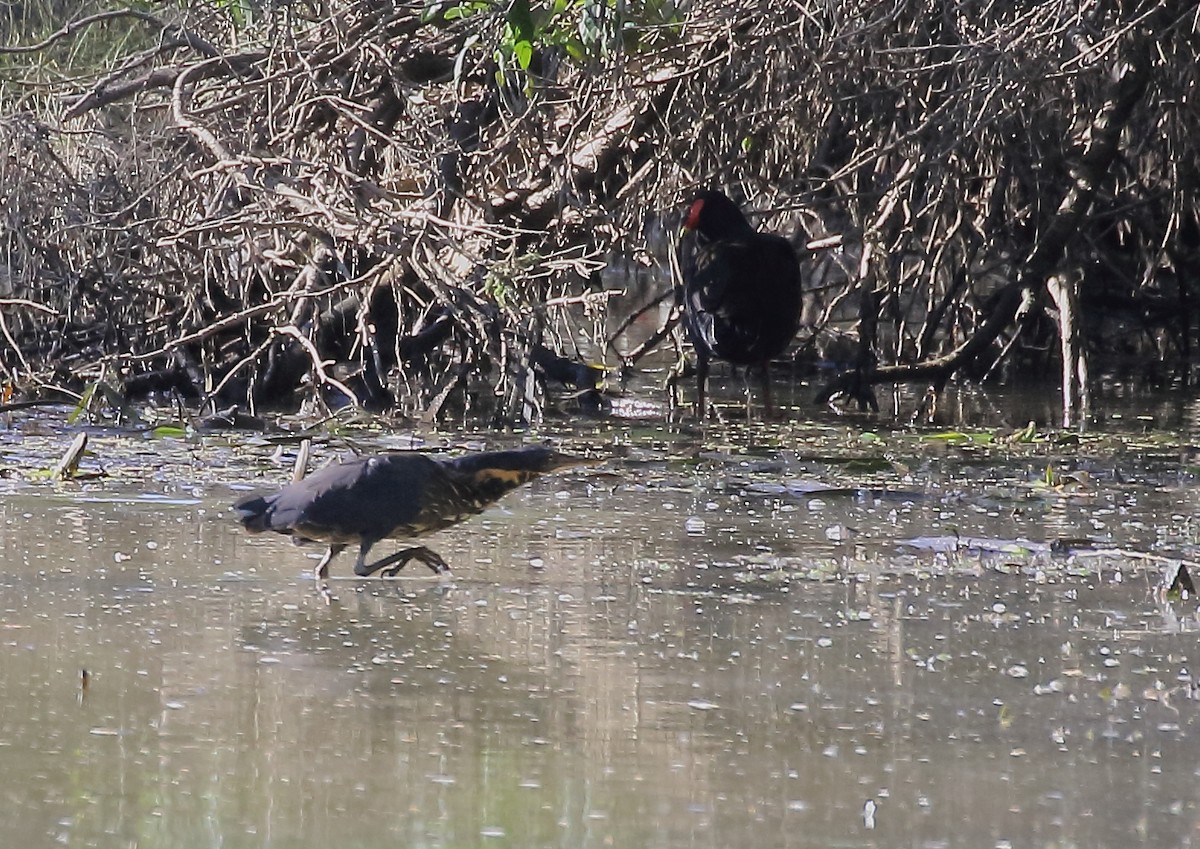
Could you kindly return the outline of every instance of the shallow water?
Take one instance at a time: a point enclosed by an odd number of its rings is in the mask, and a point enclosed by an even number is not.
[[[269,463],[270,445],[235,448],[237,437],[152,441],[97,432],[85,466],[108,474],[85,483],[0,480],[0,640],[0,814],[6,846],[433,847],[823,847],[1186,846],[1200,841],[1199,622],[1195,600],[1166,600],[1161,563],[1049,544],[1058,539],[1164,555],[1197,557],[1195,461],[1186,446],[1095,442],[1061,455],[1052,445],[981,447],[898,433],[875,438],[829,425],[768,428],[744,422],[698,430],[610,420],[579,425],[555,436],[608,462],[540,480],[479,517],[428,540],[455,568],[449,580],[410,570],[397,580],[351,580],[349,552],[334,563],[328,602],[308,575],[318,552],[239,530],[225,508],[250,484],[285,480],[288,458]],[[70,437],[0,435],[4,467],[49,466]],[[1048,464],[1080,477],[1052,488],[1037,484]]]

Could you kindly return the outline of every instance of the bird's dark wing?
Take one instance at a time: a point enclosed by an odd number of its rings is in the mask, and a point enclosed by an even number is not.
[[[799,265],[791,245],[785,239],[771,234],[754,233],[749,235],[713,241],[698,247],[685,274],[685,318],[693,344],[702,345],[714,356],[736,363],[754,363],[778,355],[798,330],[801,302],[801,289]]]
[[[685,327],[694,345],[701,346],[710,354],[716,345],[714,318],[721,309],[732,274],[727,253],[714,247],[712,243],[699,234],[692,234],[684,240],[681,252],[681,271],[684,283],[680,299]]]
[[[252,521],[261,529],[293,534],[301,538],[329,542],[358,542],[364,538],[376,540],[394,536],[413,536],[425,531],[420,516],[429,499],[447,483],[445,472],[437,462],[418,454],[399,454],[365,458],[326,467],[270,496],[247,499],[234,506],[244,515],[251,510],[258,512],[254,519],[242,521],[253,530]]]

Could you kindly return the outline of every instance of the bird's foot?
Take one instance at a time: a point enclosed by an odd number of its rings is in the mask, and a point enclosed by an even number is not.
[[[428,566],[435,575],[440,575],[450,571],[450,567],[439,554],[426,547],[422,547],[413,551],[412,559],[416,560]]]
[[[711,421],[717,424],[726,424],[726,418],[718,405],[710,401],[705,401],[703,409],[697,408],[697,418],[701,424]]]
[[[422,546],[405,550],[385,559],[390,562],[395,558],[397,564],[381,571],[381,575],[387,577],[395,577],[407,564],[411,560],[416,560],[427,565],[437,576],[449,571],[449,566],[437,553],[426,547]]]

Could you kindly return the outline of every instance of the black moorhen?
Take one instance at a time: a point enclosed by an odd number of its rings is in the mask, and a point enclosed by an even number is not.
[[[755,231],[734,202],[720,191],[704,190],[697,193],[683,225],[683,235],[694,234],[692,249],[683,251],[682,272],[685,286],[682,295],[685,325],[697,355],[698,398],[696,407],[702,419],[706,414],[706,383],[711,359],[717,358],[738,366],[757,367],[762,377],[766,412],[771,413],[768,361],[782,353],[798,331],[801,309],[801,284],[799,262],[792,246],[783,236]]]

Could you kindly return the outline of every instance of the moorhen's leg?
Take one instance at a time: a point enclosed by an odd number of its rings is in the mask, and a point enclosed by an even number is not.
[[[773,412],[770,381],[769,367],[769,363],[765,362],[760,365],[760,372],[763,388],[765,417],[769,418],[773,417]]]
[[[707,404],[706,387],[709,371],[709,362],[707,354],[701,347],[697,346],[697,415],[701,421],[707,420],[708,411]]]

